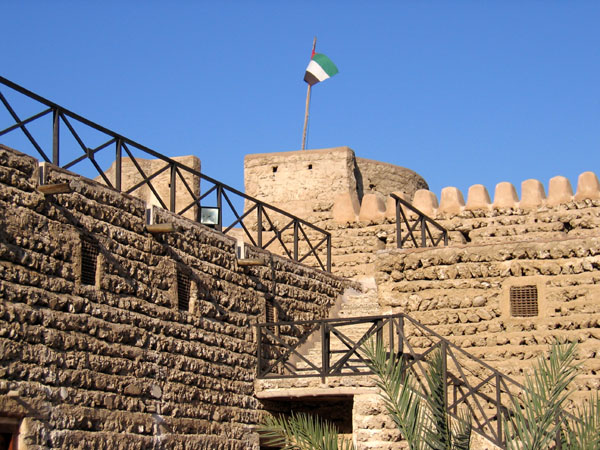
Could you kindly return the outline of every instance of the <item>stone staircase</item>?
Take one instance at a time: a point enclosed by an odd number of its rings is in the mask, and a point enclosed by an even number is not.
[[[331,309],[329,319],[346,319],[355,317],[374,316],[384,314],[378,303],[378,297],[376,284],[374,278],[370,277],[359,280],[360,289],[348,288],[335,306]],[[320,378],[311,377],[296,379],[285,379],[257,380],[256,385],[257,391],[275,389],[303,388],[323,386]],[[320,367],[322,362],[322,346],[320,329],[316,329],[309,337],[306,342],[299,347],[297,351],[314,364]],[[373,381],[367,376],[360,376],[356,377],[328,377],[326,384],[331,387],[340,386],[373,386]],[[357,342],[368,330],[371,324],[355,324],[342,327],[343,335],[353,342]],[[330,344],[330,351],[341,352],[333,355],[330,363],[334,364],[348,348],[342,341],[337,338],[332,337]],[[308,369],[309,365],[298,356],[292,356],[289,361],[302,371]]]
[[[389,416],[375,386],[375,377],[363,374],[356,376],[328,376],[324,381],[319,377],[311,377],[259,379],[255,381],[256,396],[263,401],[320,401],[324,404],[332,399],[353,396],[353,434],[358,450],[399,450],[407,448],[406,442],[402,441],[397,428]],[[378,302],[377,288],[373,279],[362,279],[361,289],[347,289],[330,315],[331,319],[348,319],[369,316],[375,316],[392,313],[382,309]],[[319,368],[322,363],[322,346],[320,329],[316,329],[308,340],[297,351]],[[340,329],[349,340],[356,342],[368,331],[371,323],[342,326],[336,323],[336,329]],[[474,410],[474,421],[481,426],[485,421],[485,417],[493,417],[496,412],[492,404],[483,400],[479,400],[482,411]],[[340,351],[339,356],[335,354],[331,357],[330,367],[349,349],[344,343],[334,337],[331,333],[330,352]],[[474,433],[473,440],[473,448],[480,450],[499,450],[499,448],[484,437]],[[289,359],[299,369],[307,369],[311,366],[299,357]],[[468,390],[449,391],[449,400],[451,404],[459,397],[463,396]],[[420,354],[428,349],[418,345],[418,340],[424,337],[407,337],[412,341],[415,348]],[[366,368],[357,356],[350,362],[362,372]],[[449,358],[448,369],[457,374],[461,372],[452,363],[453,359]],[[492,400],[495,396],[494,391],[487,392],[487,385],[481,388]],[[469,380],[471,385],[476,386],[481,380],[481,376]],[[507,404],[508,400],[503,393],[502,402]],[[489,425],[496,427],[496,423],[493,418]],[[471,378],[472,373],[465,368],[467,376]],[[383,333],[386,339],[387,328]]]
[[[348,288],[344,293],[340,300],[339,304],[332,308],[330,315],[332,319],[336,318],[345,319],[349,318],[380,315],[381,311],[378,303],[376,283],[373,277],[361,280],[361,290],[357,290],[353,288]],[[320,330],[315,330],[304,345],[299,348],[299,353],[315,364],[321,364],[322,354],[322,344]],[[357,342],[368,330],[371,324],[355,324],[346,326],[342,329],[343,335],[353,342]],[[335,363],[348,348],[341,340],[332,336],[330,344],[330,351],[335,353],[330,364]],[[298,367],[304,369],[308,367],[307,363],[303,361],[298,357],[294,357],[291,361],[297,364]],[[334,352],[340,352],[338,355]]]

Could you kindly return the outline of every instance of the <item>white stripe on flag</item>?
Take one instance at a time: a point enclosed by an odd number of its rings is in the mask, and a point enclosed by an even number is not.
[[[313,60],[311,60],[306,70],[307,71],[311,73],[320,81],[322,81],[330,77],[322,68],[320,65]]]

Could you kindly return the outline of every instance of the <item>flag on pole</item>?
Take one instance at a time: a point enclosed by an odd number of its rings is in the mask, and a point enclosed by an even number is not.
[[[311,86],[321,81],[323,81],[333,76],[338,73],[338,69],[332,61],[328,57],[323,54],[313,53],[311,60],[306,70],[304,80]]]

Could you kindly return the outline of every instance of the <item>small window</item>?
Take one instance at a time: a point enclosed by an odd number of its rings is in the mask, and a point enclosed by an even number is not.
[[[275,173],[276,173],[278,168],[277,166],[273,166],[272,168],[272,172]]]
[[[95,285],[96,281],[96,276],[98,253],[99,253],[97,244],[86,238],[81,238],[81,280],[82,284],[91,285]]]
[[[314,165],[310,164],[308,166],[308,170],[312,170],[313,166]]]
[[[177,270],[177,285],[178,305],[178,309],[182,311],[189,311],[190,297],[190,277],[186,274],[179,270]]]
[[[533,285],[528,285],[526,286],[515,286],[510,288],[510,313],[512,317],[538,317],[538,297],[537,286]]]
[[[266,301],[265,299],[265,321],[269,323],[271,323],[275,322],[275,310],[274,305],[272,300],[267,299]]]

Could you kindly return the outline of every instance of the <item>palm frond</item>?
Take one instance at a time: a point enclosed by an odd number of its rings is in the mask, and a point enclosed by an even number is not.
[[[425,439],[429,446],[434,450],[450,450],[452,447],[452,438],[450,424],[450,419],[447,413],[447,396],[445,375],[443,372],[443,356],[441,350],[437,350],[432,353],[428,367],[424,374],[426,383],[428,387],[428,392],[426,398],[429,407],[428,410],[432,426],[427,429],[425,435]]]
[[[560,423],[559,418],[569,394],[567,388],[576,376],[579,367],[575,362],[576,344],[564,345],[553,343],[549,358],[539,357],[533,376],[527,374],[525,383],[526,389],[523,393],[523,401],[511,395],[513,408],[511,412],[512,416],[510,420],[504,420],[504,428],[508,449],[546,450],[555,441],[559,431]]]
[[[305,413],[293,413],[288,417],[282,415],[274,416],[267,416],[259,428],[259,432],[268,445],[281,447],[284,450],[349,450],[353,449],[352,443],[346,439],[340,438],[338,433],[333,424]]]
[[[420,450],[424,448],[423,436],[424,430],[427,426],[424,410],[424,401],[417,388],[410,371],[405,369],[405,365],[401,357],[388,353],[380,340],[375,343],[372,339],[362,347],[362,351],[371,369],[377,377],[376,384],[380,390],[382,399],[388,413],[396,425],[403,437],[409,444],[410,450]]]
[[[472,414],[466,409],[459,413],[459,419],[454,421],[454,425],[452,429],[452,446],[453,450],[469,450],[473,426],[472,425]]]
[[[594,450],[600,448],[600,397],[597,391],[591,399],[589,403],[578,407],[574,412],[575,420],[566,420],[563,424],[562,435],[562,447],[574,450]]]

